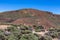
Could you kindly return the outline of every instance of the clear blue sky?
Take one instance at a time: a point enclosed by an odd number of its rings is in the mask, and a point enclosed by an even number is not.
[[[58,14],[60,14],[60,0],[0,0],[0,12],[12,10],[22,9],[25,8],[30,8],[42,10],[48,11]]]

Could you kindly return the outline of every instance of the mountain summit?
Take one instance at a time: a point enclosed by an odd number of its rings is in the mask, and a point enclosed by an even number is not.
[[[18,25],[22,24],[29,25],[41,25],[46,28],[55,27],[59,27],[60,25],[60,15],[56,15],[51,12],[38,10],[34,9],[20,9],[22,10],[9,11],[0,13],[0,22],[3,23],[10,23]]]

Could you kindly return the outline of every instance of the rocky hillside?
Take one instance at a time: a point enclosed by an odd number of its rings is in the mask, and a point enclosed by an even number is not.
[[[20,9],[22,10],[9,11],[0,13],[0,22],[3,23],[11,23],[19,25],[19,24],[32,25],[41,25],[46,28],[53,27],[59,27],[60,25],[60,15],[53,14],[52,12],[44,11],[33,9]]]

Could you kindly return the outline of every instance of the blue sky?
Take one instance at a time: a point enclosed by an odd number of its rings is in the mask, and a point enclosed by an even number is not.
[[[31,8],[41,10],[48,11],[52,12],[56,14],[60,14],[60,0],[0,0],[0,12],[8,11],[12,10],[16,10],[26,8]]]

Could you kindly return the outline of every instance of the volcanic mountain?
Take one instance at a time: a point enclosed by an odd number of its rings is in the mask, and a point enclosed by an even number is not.
[[[46,28],[55,27],[59,27],[60,25],[60,15],[53,14],[52,12],[44,11],[33,9],[20,9],[22,10],[9,11],[0,13],[0,23],[10,23],[18,25],[22,24],[27,25],[41,25]]]

